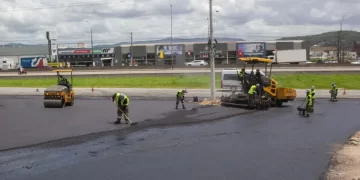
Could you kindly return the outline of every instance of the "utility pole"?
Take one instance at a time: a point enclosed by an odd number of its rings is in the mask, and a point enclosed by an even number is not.
[[[216,99],[215,92],[215,70],[214,55],[213,44],[214,46],[213,33],[213,23],[212,4],[212,0],[209,0],[209,7],[210,13],[209,11],[210,18],[209,16],[210,24],[210,58],[211,78],[211,99],[214,100]]]
[[[338,36],[338,60],[339,58],[338,63],[342,63],[344,62],[343,55],[343,51],[342,38],[343,34],[342,36],[342,27],[343,21],[345,17],[345,15],[343,15],[341,20],[340,23],[340,30]]]
[[[94,55],[93,44],[93,40],[92,29],[89,30],[91,30],[90,34],[91,32],[91,50],[92,58],[92,62],[93,66],[95,66],[94,61]]]
[[[170,46],[171,52],[171,61],[172,71],[173,69],[173,51],[172,38],[173,38],[172,35],[172,5],[170,5],[171,9],[171,48]]]
[[[131,41],[130,54],[130,62],[132,65],[133,61],[133,33],[130,33],[131,37]]]

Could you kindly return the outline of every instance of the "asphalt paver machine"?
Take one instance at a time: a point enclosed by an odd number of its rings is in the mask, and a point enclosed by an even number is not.
[[[247,57],[245,58],[240,58],[241,61],[243,61],[245,70],[244,75],[242,79],[239,78],[239,82],[241,85],[242,89],[241,93],[237,93],[236,94],[234,90],[231,95],[223,96],[221,98],[221,104],[227,106],[244,106],[249,108],[266,109],[272,106],[282,106],[283,102],[293,101],[296,97],[296,90],[292,88],[282,87],[278,87],[278,83],[275,79],[271,78],[272,68],[272,60],[264,58],[254,57]],[[247,94],[251,86],[256,84],[260,84],[261,90],[255,97],[255,101],[249,101],[249,95]],[[255,64],[263,64],[265,71],[260,71],[260,75],[256,75],[254,68]],[[251,68],[250,74],[246,69],[249,64]]]

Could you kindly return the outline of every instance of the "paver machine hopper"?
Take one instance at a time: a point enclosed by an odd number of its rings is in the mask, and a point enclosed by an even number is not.
[[[293,101],[296,97],[296,90],[292,88],[278,87],[278,84],[275,79],[271,78],[272,68],[272,60],[264,58],[254,57],[248,57],[244,58],[239,59],[244,62],[244,67],[245,71],[243,77],[239,82],[242,88],[242,92],[238,93],[232,92],[232,94],[228,96],[222,96],[221,101],[223,105],[237,106],[258,107],[264,106],[267,108],[271,106],[282,106],[283,102]],[[257,84],[261,84],[262,89],[261,94],[258,95],[254,102],[250,104],[248,92],[251,86]],[[261,70],[259,76],[256,75],[254,68],[254,64],[264,64],[265,72]],[[247,65],[251,65],[251,71],[246,70]]]
[[[57,85],[51,86],[45,89],[44,92],[44,107],[47,108],[62,108],[65,106],[73,106],[75,99],[74,95],[74,91],[72,87],[73,83],[72,69],[55,69],[57,70],[52,70],[52,71],[57,73]],[[70,82],[64,77],[59,73],[66,73],[66,72],[70,73],[71,80]]]

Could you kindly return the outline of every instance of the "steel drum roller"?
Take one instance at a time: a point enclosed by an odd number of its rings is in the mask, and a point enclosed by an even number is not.
[[[51,108],[59,108],[63,107],[64,103],[62,100],[63,99],[44,99],[44,107]]]

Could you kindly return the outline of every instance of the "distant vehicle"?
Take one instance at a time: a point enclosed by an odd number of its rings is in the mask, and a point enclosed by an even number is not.
[[[224,89],[228,89],[233,90],[235,89],[240,90],[242,89],[238,76],[238,71],[239,73],[241,69],[231,68],[233,69],[222,69],[221,74],[221,88]],[[251,73],[251,70],[245,70],[246,75]],[[265,73],[262,71],[260,71],[261,76],[265,76]],[[254,72],[255,74],[255,69]]]
[[[360,64],[360,60],[356,60],[358,61],[354,61],[349,64]]]
[[[184,64],[187,66],[207,66],[208,64],[206,61],[202,60],[194,60],[194,61],[186,63]]]
[[[41,68],[46,67],[48,66],[48,62],[46,58],[47,57],[21,57],[20,60],[20,65],[25,68]]]
[[[310,61],[307,61],[304,63],[309,64],[314,63]]]
[[[291,50],[279,50],[273,53],[277,55],[276,56],[274,55],[267,56],[267,59],[271,59],[273,62],[278,64],[281,63],[285,63],[296,64],[303,63],[307,61],[306,53],[306,49],[295,49]]]

